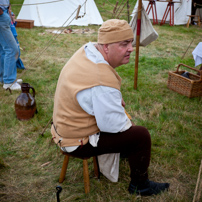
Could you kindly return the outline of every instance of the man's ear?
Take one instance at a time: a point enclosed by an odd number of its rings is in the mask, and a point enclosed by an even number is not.
[[[109,44],[103,44],[103,49],[105,53],[108,53],[109,49],[108,50]]]

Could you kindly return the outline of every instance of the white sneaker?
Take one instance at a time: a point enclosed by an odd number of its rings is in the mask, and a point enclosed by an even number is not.
[[[21,79],[17,79],[17,83],[20,84],[22,84],[23,80]]]
[[[3,87],[5,89],[10,88],[12,90],[21,90],[21,85],[16,82],[17,83],[11,84],[4,84]]]
[[[23,80],[21,79],[17,79],[17,81],[15,81],[19,84],[22,84]],[[0,85],[3,85],[2,81],[1,83],[0,81]]]

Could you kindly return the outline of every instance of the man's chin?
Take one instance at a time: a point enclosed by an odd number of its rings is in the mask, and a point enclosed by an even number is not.
[[[128,58],[124,60],[123,64],[125,64],[129,63],[130,59],[131,58]]]

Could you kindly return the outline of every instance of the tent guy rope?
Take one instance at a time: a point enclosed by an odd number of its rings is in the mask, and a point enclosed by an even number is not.
[[[194,38],[189,45],[187,49],[183,55],[181,59],[183,59],[187,52],[194,40]]]

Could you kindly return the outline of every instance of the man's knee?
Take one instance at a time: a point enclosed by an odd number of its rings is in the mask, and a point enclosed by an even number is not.
[[[151,137],[149,131],[147,130],[148,129],[142,126],[133,126],[130,128],[132,128],[134,135],[139,139],[137,140],[146,142],[151,143]]]

